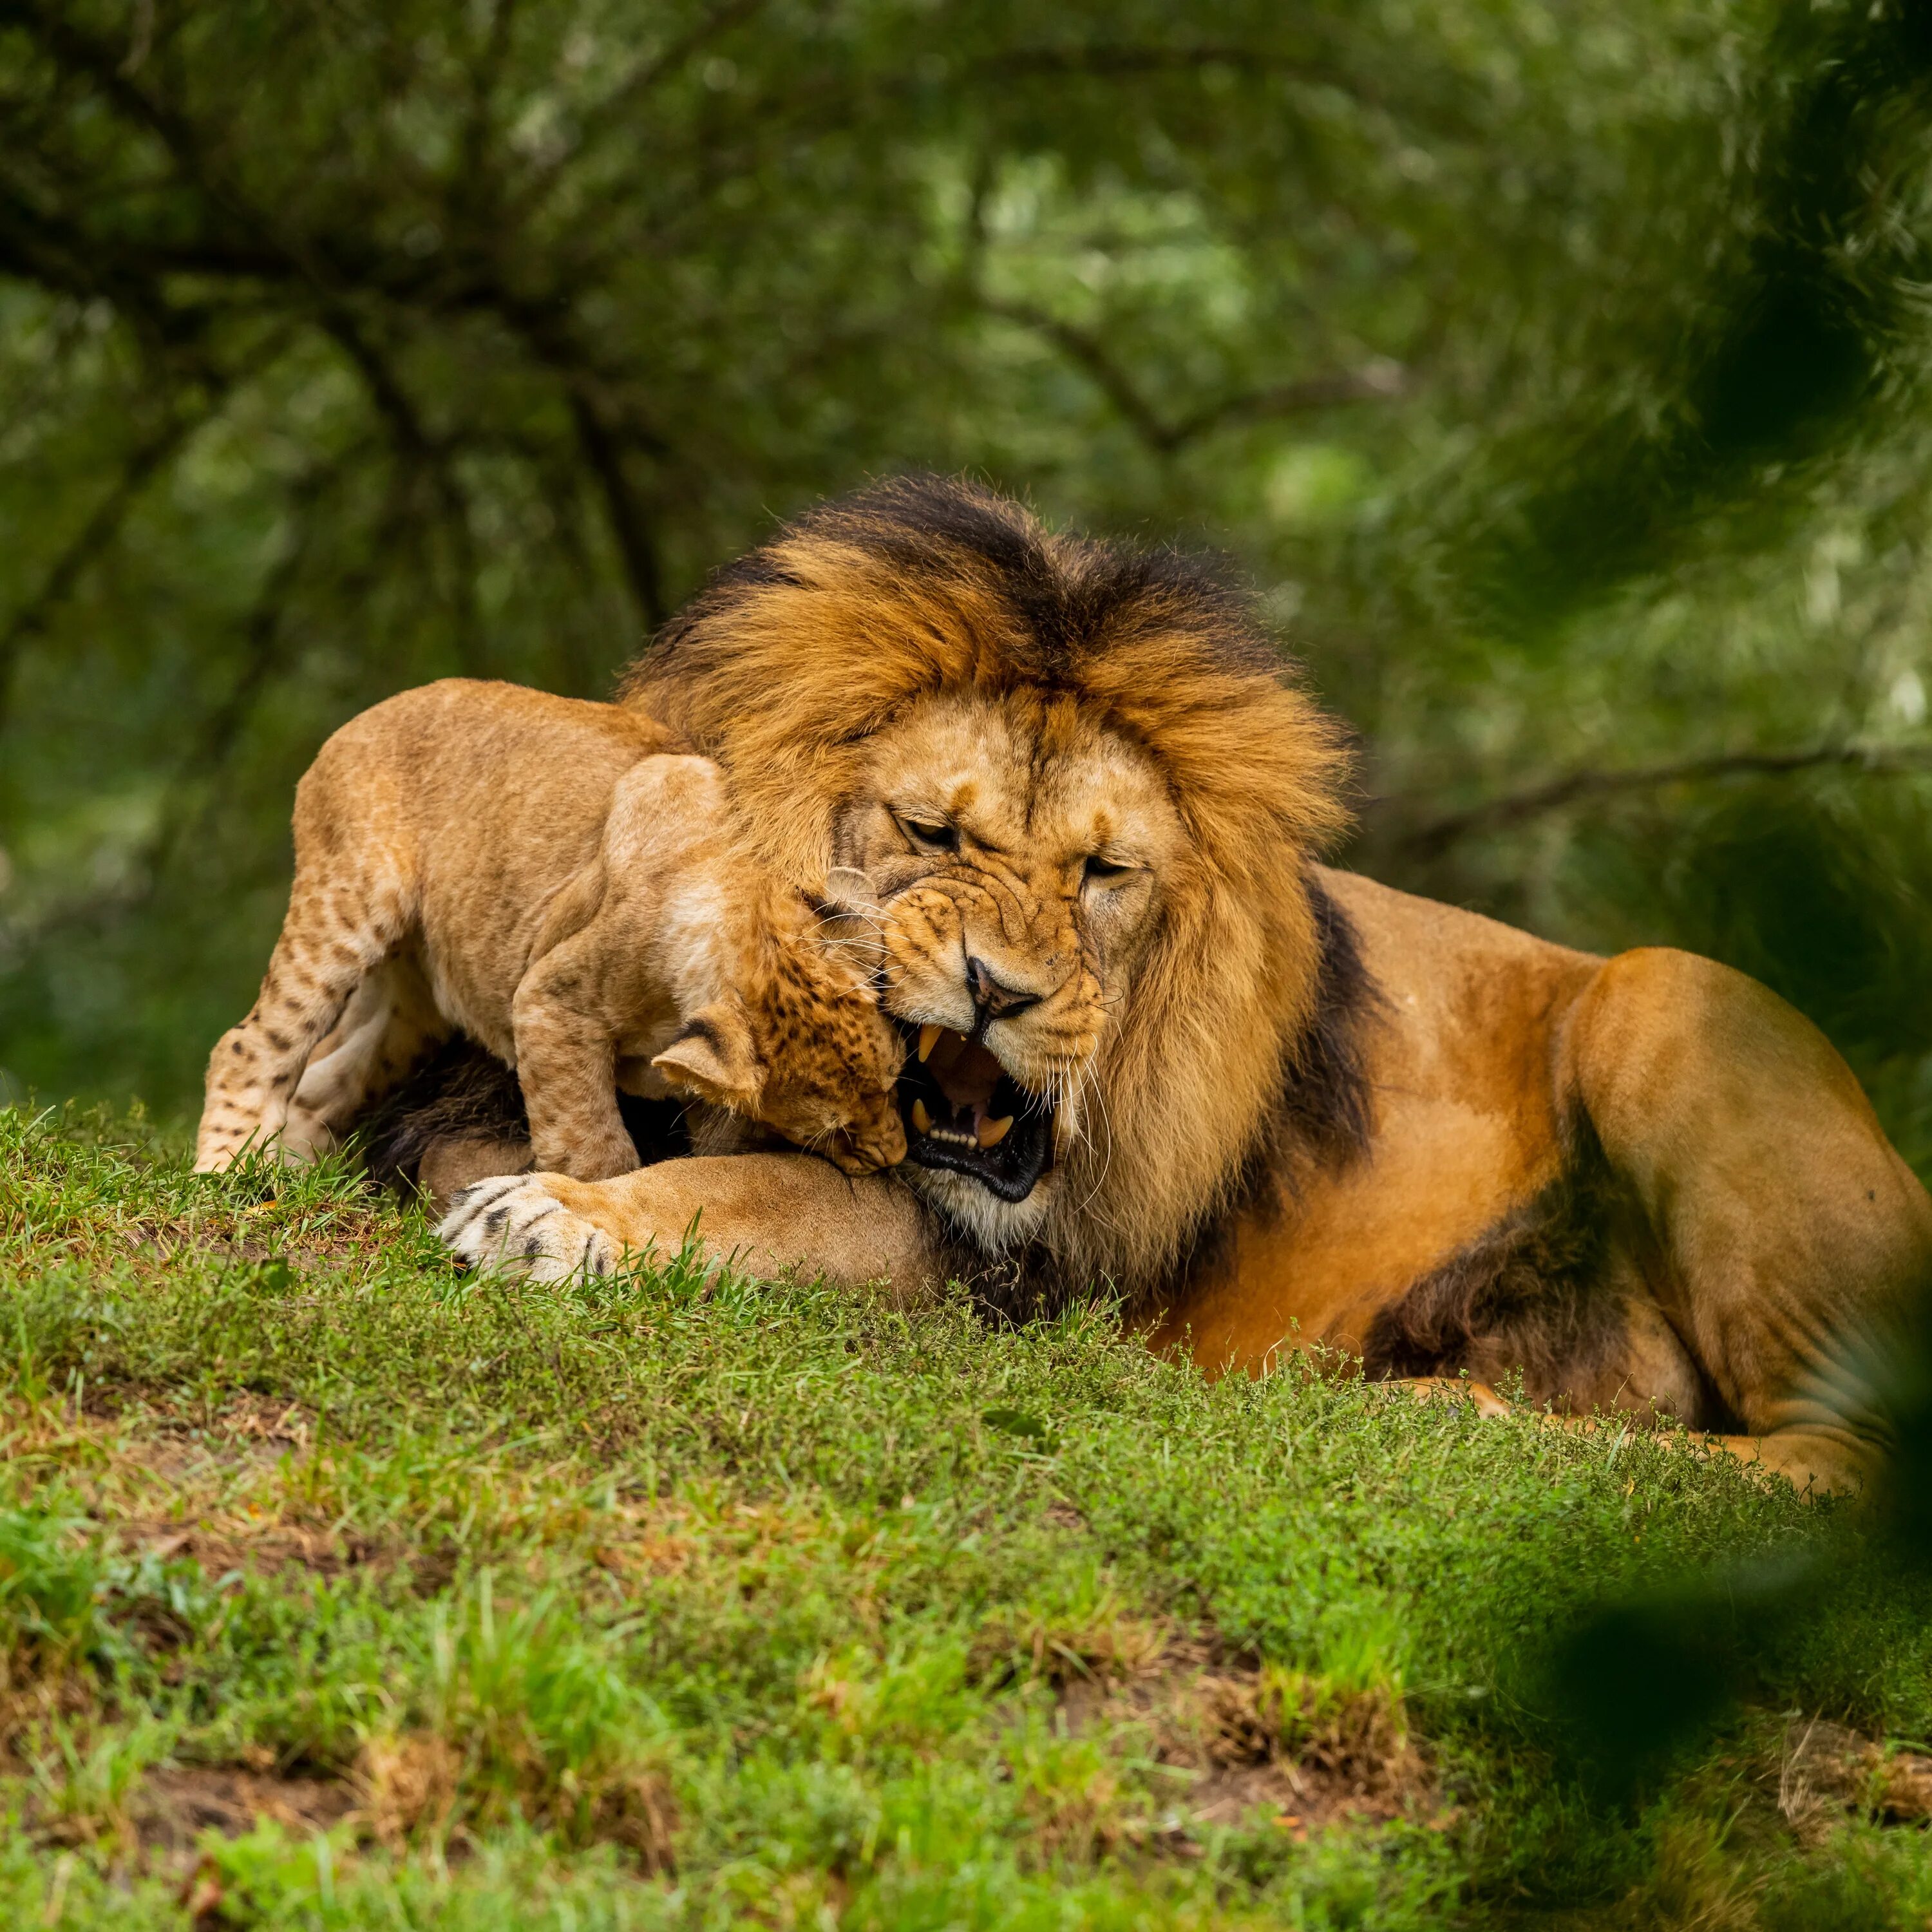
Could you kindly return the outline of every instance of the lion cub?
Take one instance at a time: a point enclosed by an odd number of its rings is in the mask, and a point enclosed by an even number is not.
[[[296,869],[289,910],[255,1005],[212,1054],[195,1166],[215,1171],[252,1144],[303,1159],[321,1150],[430,1046],[460,1030],[518,1070],[537,1167],[589,1181],[630,1171],[638,1162],[616,1105],[616,1088],[663,1098],[674,1090],[764,1124],[854,1174],[899,1162],[906,1145],[892,1092],[904,1050],[859,965],[820,938],[812,910],[737,848],[716,766],[672,749],[669,734],[638,712],[492,682],[452,679],[400,694],[357,716],[329,739],[296,789]]]

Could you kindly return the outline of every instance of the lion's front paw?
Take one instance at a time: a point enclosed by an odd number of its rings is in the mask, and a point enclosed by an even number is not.
[[[439,1235],[459,1258],[482,1269],[523,1274],[542,1282],[565,1281],[586,1273],[598,1277],[611,1274],[622,1256],[619,1245],[604,1232],[565,1207],[547,1184],[552,1177],[540,1174],[497,1178],[463,1188],[452,1197],[450,1210],[439,1227]]]

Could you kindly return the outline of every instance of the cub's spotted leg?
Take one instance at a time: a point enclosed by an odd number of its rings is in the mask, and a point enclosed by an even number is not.
[[[289,912],[255,1004],[242,1022],[222,1036],[211,1057],[194,1165],[199,1172],[224,1169],[244,1148],[278,1145],[291,1158],[308,1158],[313,1146],[293,1138],[284,1147],[282,1136],[297,1086],[312,1050],[332,1030],[360,982],[382,962],[402,934],[401,894],[382,878],[338,879],[298,860]]]
[[[536,1166],[584,1180],[603,1179],[630,1172],[639,1165],[635,1147],[624,1124],[617,1100],[616,1041],[611,1025],[597,1009],[608,963],[581,934],[560,944],[533,964],[519,986],[512,1007],[518,1072],[525,1102]]]
[[[377,1050],[390,1018],[391,990],[382,968],[358,985],[332,1029],[312,1051],[289,1106],[279,1139],[284,1158],[307,1160],[328,1153],[337,1142],[331,1119],[344,1102],[361,1089],[363,1069]]]
[[[427,1051],[448,1037],[452,1030],[439,1011],[419,967],[406,956],[388,959],[363,980],[350,999],[335,1028],[317,1046],[301,1076],[282,1131],[282,1146],[289,1153],[321,1154],[338,1145],[340,1136],[367,1107],[394,1088]]]

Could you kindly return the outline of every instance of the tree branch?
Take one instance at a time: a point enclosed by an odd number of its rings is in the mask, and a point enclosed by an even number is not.
[[[460,160],[446,186],[446,215],[451,232],[488,218],[500,199],[500,184],[492,164],[491,141],[496,93],[509,48],[517,0],[494,0],[485,41],[470,70],[470,96],[460,144]]]
[[[160,140],[185,184],[196,191],[213,214],[229,228],[215,240],[202,236],[188,248],[212,256],[212,272],[242,273],[302,283],[326,310],[342,310],[340,266],[318,250],[309,236],[282,231],[268,212],[250,201],[232,177],[214,164],[202,130],[179,107],[136,83],[111,46],[32,0],[0,0],[0,23],[22,27],[56,64],[88,81],[114,112]],[[368,259],[349,278],[380,287],[382,279],[374,260]],[[418,267],[410,277],[417,285],[428,279],[428,272]]]
[[[1198,72],[1207,68],[1226,68],[1240,74],[1274,75],[1367,97],[1360,78],[1331,62],[1229,44],[1171,45],[1119,44],[1018,48],[979,62],[979,70],[1005,79],[1070,76],[1108,80]]]
[[[286,512],[294,533],[287,548],[266,572],[241,626],[244,658],[226,693],[188,735],[170,784],[168,806],[148,847],[146,860],[150,889],[176,863],[224,796],[218,781],[226,771],[264,694],[290,668],[293,645],[288,624],[294,596],[315,554],[314,517],[323,500],[352,475],[359,461],[386,446],[374,436],[313,466],[291,485]],[[368,556],[332,587],[347,608],[357,608],[376,588],[385,567],[407,542],[409,530],[393,490],[387,511],[375,520],[379,537]]]
[[[1585,800],[1659,790],[1677,784],[1707,782],[1739,776],[1780,776],[1834,766],[1875,777],[1932,774],[1932,746],[1872,749],[1837,745],[1784,752],[1750,752],[1721,754],[1628,770],[1583,770],[1424,822],[1396,836],[1396,847],[1418,857],[1433,857],[1467,836],[1502,830]]]
[[[1390,399],[1403,393],[1409,373],[1402,365],[1389,358],[1375,358],[1358,369],[1331,370],[1293,382],[1236,394],[1197,411],[1174,426],[1173,434],[1178,445],[1238,418],[1254,420],[1303,413],[1358,401]]]
[[[680,70],[707,44],[752,18],[769,4],[769,0],[724,0],[658,55],[646,60],[584,112],[577,139],[568,152],[530,171],[515,199],[514,213],[525,216],[537,206],[569,163],[604,129],[648,95],[660,82]]]
[[[1191,441],[1238,418],[1253,419],[1304,412],[1355,401],[1390,398],[1400,393],[1407,376],[1401,365],[1385,359],[1372,361],[1359,370],[1330,371],[1291,382],[1229,396],[1172,422],[1165,418],[1114,359],[1099,338],[1034,306],[981,297],[980,304],[986,312],[1042,334],[1084,370],[1138,436],[1158,456],[1172,455]]]
[[[290,512],[296,536],[263,576],[241,626],[244,658],[226,692],[196,726],[185,731],[165,778],[161,808],[154,826],[130,852],[122,880],[105,890],[89,890],[49,909],[24,936],[28,944],[38,944],[53,935],[127,914],[153,899],[164,874],[190,843],[220,793],[219,782],[262,693],[284,668],[287,644],[285,623],[291,595],[309,552],[304,516],[361,452],[352,448],[301,477],[292,488]],[[372,580],[376,566],[372,560],[362,574]],[[382,529],[394,529],[397,519],[383,519]]]
[[[1136,433],[1159,454],[1171,454],[1177,446],[1177,435],[1096,337],[1033,306],[982,298],[980,305],[987,313],[1032,329],[1045,336],[1084,371]]]
[[[1382,113],[1405,118],[1451,139],[1480,138],[1484,130],[1470,115],[1444,101],[1398,101],[1362,71],[1326,58],[1226,43],[1186,45],[1117,43],[1016,49],[990,56],[977,63],[975,70],[1006,86],[1036,78],[1085,78],[1108,81],[1186,75],[1218,68],[1243,78],[1274,77],[1306,86],[1330,88]]]
[[[568,384],[569,404],[580,446],[603,494],[612,532],[622,562],[631,591],[647,631],[655,631],[665,617],[660,566],[648,520],[625,469],[622,446],[614,430],[602,418],[580,381]]]

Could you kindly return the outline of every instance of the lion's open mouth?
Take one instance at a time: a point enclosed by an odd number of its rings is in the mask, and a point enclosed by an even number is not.
[[[1047,1166],[1052,1150],[1053,1111],[1049,1101],[1018,1086],[986,1046],[950,1028],[930,1024],[905,1030],[915,1046],[898,1082],[898,1102],[906,1126],[910,1162],[968,1175],[1003,1200],[1016,1204],[1027,1198]]]

